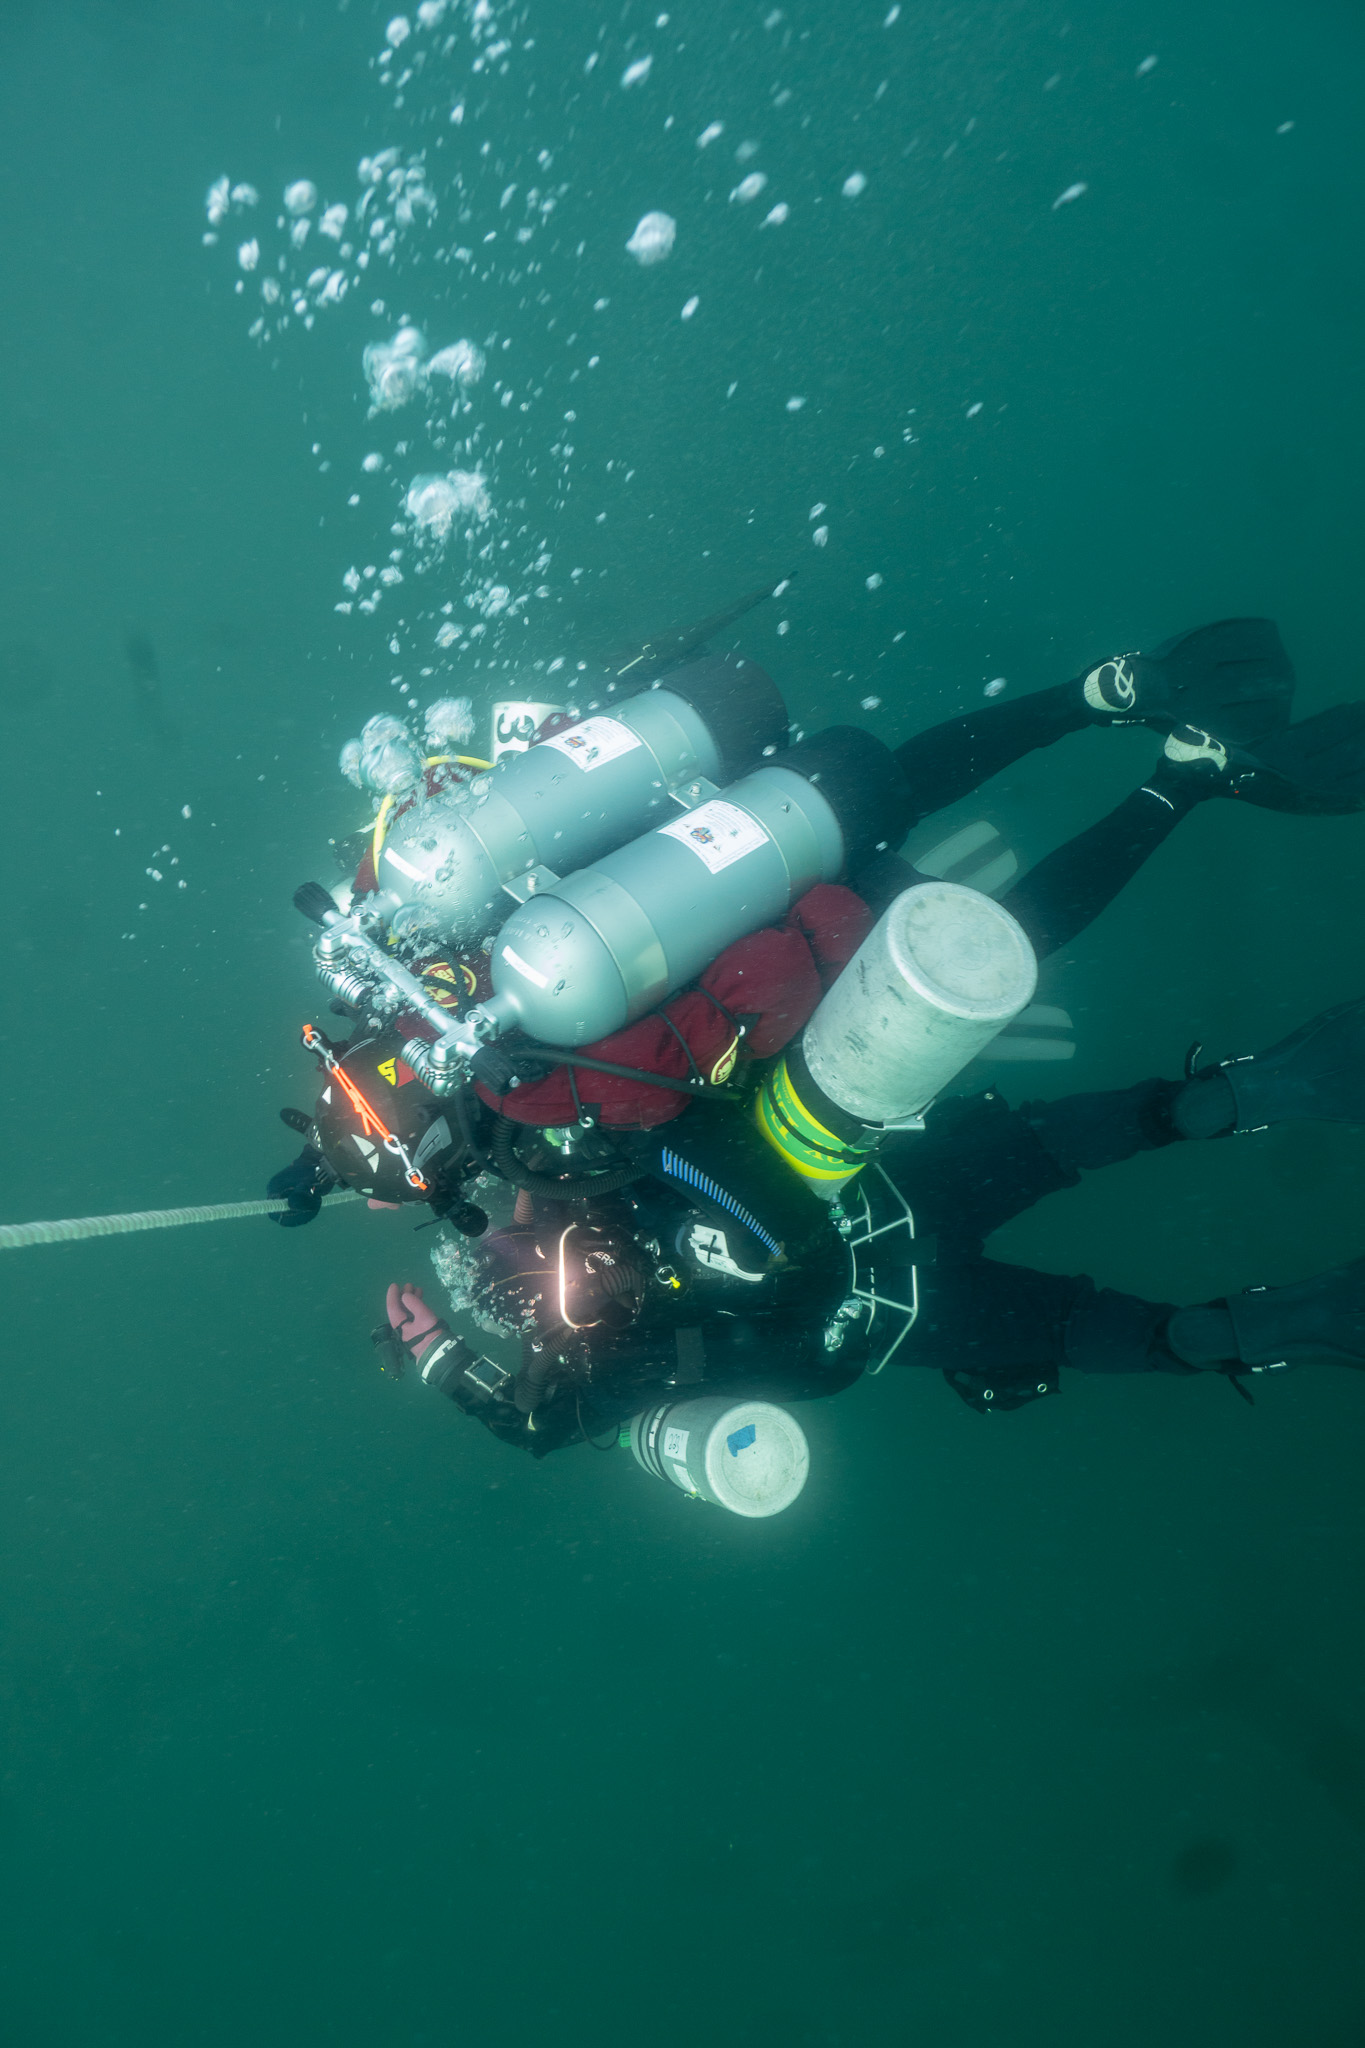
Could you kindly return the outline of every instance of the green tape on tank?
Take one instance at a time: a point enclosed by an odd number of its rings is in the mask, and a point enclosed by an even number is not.
[[[846,1143],[808,1110],[800,1098],[785,1058],[770,1071],[757,1098],[755,1112],[759,1130],[797,1173],[806,1179],[823,1182],[845,1182],[862,1167],[875,1150],[882,1134],[878,1129],[868,1129],[866,1137]]]

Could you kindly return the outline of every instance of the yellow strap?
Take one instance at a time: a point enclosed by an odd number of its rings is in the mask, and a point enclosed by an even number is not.
[[[377,885],[378,877],[378,864],[383,845],[388,823],[395,800],[393,794],[388,794],[383,799],[376,817],[371,846],[372,863]]]
[[[371,848],[372,863],[377,881],[379,861],[396,798],[392,793],[384,797],[376,817]],[[428,757],[423,763],[424,771],[443,765],[456,765],[479,771],[490,771],[495,764],[477,757],[456,755]]]

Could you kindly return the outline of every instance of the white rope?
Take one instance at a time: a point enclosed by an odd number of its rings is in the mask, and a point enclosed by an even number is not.
[[[286,1206],[284,1198],[276,1197],[221,1204],[193,1206],[83,1218],[0,1225],[0,1249],[13,1249],[162,1228],[218,1221],[279,1212]],[[324,1197],[327,1205],[357,1200],[356,1192],[349,1190]]]

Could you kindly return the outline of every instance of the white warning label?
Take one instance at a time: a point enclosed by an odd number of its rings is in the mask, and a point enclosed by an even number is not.
[[[713,799],[689,811],[682,817],[660,828],[661,835],[675,839],[697,855],[712,873],[719,873],[743,857],[769,843],[769,835],[751,815],[737,806],[722,799]]]
[[[690,1429],[671,1426],[665,1430],[664,1457],[670,1461],[680,1461],[685,1459],[690,1433]]]
[[[640,747],[643,743],[639,735],[621,722],[608,716],[597,716],[582,720],[576,725],[547,739],[543,744],[558,750],[585,772],[598,768]]]

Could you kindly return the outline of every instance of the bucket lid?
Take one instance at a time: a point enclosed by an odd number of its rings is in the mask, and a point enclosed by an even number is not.
[[[1012,915],[990,897],[958,884],[938,880],[905,889],[886,914],[886,946],[905,983],[944,1016],[999,1026],[1009,1021],[1031,1000],[1037,981],[1037,961],[1027,937]]]
[[[742,1401],[728,1408],[711,1429],[706,1442],[705,1461],[706,1478],[716,1503],[744,1517],[757,1518],[778,1514],[793,1503],[804,1487],[809,1471],[809,1450],[804,1433],[794,1417],[781,1407],[762,1401]]]

